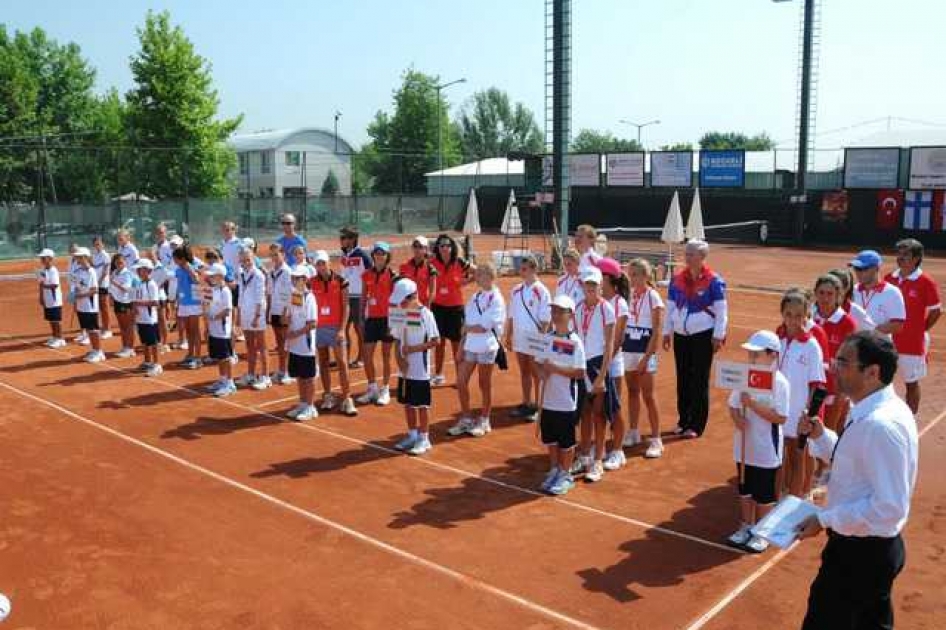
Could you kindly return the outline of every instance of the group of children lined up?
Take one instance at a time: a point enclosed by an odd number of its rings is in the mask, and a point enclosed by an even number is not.
[[[834,366],[839,349],[849,336],[859,330],[872,330],[890,336],[899,354],[898,372],[906,386],[906,400],[916,414],[919,404],[919,382],[926,376],[929,347],[929,330],[936,322],[941,311],[938,287],[922,270],[923,246],[912,238],[896,244],[898,269],[885,277],[881,275],[882,257],[874,250],[861,251],[850,263],[849,268],[834,269],[816,279],[812,290],[792,289],[783,295],[780,306],[782,323],[775,331],[757,331],[742,347],[748,352],[748,362],[775,370],[771,395],[734,391],[729,400],[730,415],[734,426],[734,459],[745,468],[739,483],[741,527],[729,537],[729,544],[754,552],[764,552],[768,543],[752,533],[752,525],[767,514],[784,492],[800,497],[810,496],[814,488],[824,484],[825,465],[815,461],[799,431],[800,422],[809,412],[816,389],[824,390],[823,422],[827,427],[840,434],[851,407]]]

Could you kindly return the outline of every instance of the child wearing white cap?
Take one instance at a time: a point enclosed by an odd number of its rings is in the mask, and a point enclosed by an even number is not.
[[[288,356],[288,376],[297,380],[300,402],[286,414],[291,419],[298,421],[306,421],[318,417],[318,412],[314,404],[315,396],[314,380],[318,373],[315,340],[318,321],[317,301],[309,289],[309,278],[307,269],[302,266],[295,266],[290,272],[292,283],[292,294],[288,306],[285,339]]]
[[[728,402],[730,416],[734,425],[733,450],[735,463],[745,465],[738,487],[741,527],[727,539],[730,545],[755,553],[762,553],[768,546],[766,541],[752,534],[751,527],[769,512],[779,497],[776,486],[783,453],[782,426],[788,417],[790,382],[776,369],[781,347],[778,336],[770,331],[763,330],[755,333],[741,346],[748,352],[748,363],[773,371],[772,395],[751,394],[747,391],[733,390]],[[742,452],[743,444],[746,452]]]
[[[206,316],[208,324],[208,339],[209,357],[218,364],[219,379],[209,387],[208,391],[217,397],[226,397],[236,392],[236,386],[232,378],[232,364],[230,359],[233,355],[232,338],[233,305],[231,291],[225,282],[226,268],[219,262],[206,267],[204,275],[211,288],[210,299],[206,306]]]
[[[558,496],[566,494],[575,484],[570,471],[573,463],[576,443],[576,427],[578,423],[578,380],[584,378],[586,357],[582,340],[572,327],[575,308],[575,303],[567,294],[555,296],[551,304],[552,330],[546,335],[544,352],[537,358],[539,374],[544,384],[540,402],[541,407],[540,432],[542,443],[547,447],[550,461],[550,470],[541,486],[542,490]]]
[[[236,283],[240,297],[237,305],[239,325],[244,334],[246,345],[246,355],[248,366],[247,373],[237,381],[238,385],[251,387],[257,391],[261,391],[271,386],[271,380],[268,374],[268,365],[266,343],[266,279],[264,274],[256,265],[256,259],[252,249],[242,248],[238,256],[239,270],[236,275]]]
[[[84,360],[90,363],[97,363],[105,360],[105,356],[101,349],[99,322],[98,289],[97,275],[92,267],[91,258],[91,253],[87,247],[77,247],[73,255],[75,264],[72,282],[75,306],[80,327],[90,342],[92,349],[85,355]]]
[[[66,343],[62,336],[62,308],[63,302],[60,278],[59,272],[54,263],[55,254],[52,249],[45,248],[38,254],[42,267],[37,273],[39,294],[38,295],[39,303],[44,313],[44,319],[49,323],[51,335],[46,342],[47,346],[53,348],[65,347]]]
[[[156,264],[147,258],[141,258],[133,265],[139,279],[133,290],[133,299],[135,310],[135,321],[140,342],[143,347],[144,359],[140,368],[149,377],[155,377],[162,373],[163,369],[158,362],[158,345],[160,340],[159,329],[159,310],[161,291],[157,282],[154,278],[154,272]]]
[[[418,285],[411,279],[401,279],[396,282],[390,298],[391,303],[407,311],[404,322],[391,330],[395,343],[395,354],[400,372],[397,385],[397,400],[404,406],[408,435],[396,444],[395,448],[416,456],[422,455],[432,449],[429,434],[429,419],[431,403],[431,385],[430,350],[436,347],[439,340],[439,333],[432,312],[418,300]]]

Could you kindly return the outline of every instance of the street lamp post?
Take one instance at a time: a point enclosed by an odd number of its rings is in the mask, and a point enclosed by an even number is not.
[[[442,120],[441,91],[453,85],[466,82],[466,78],[461,78],[456,80],[434,86],[437,97],[437,119],[438,141],[438,175],[439,179],[438,222],[439,229],[443,230],[443,198],[444,194],[443,187],[444,178],[442,173],[443,169],[443,139]]]
[[[623,119],[618,121],[621,123],[638,128],[637,129],[637,139],[638,145],[641,145],[641,132],[642,128],[653,125],[660,124],[661,121],[657,119],[653,120],[643,123],[637,123],[627,120]]]
[[[340,111],[336,111],[334,115],[334,153],[338,154],[338,122],[342,114]]]

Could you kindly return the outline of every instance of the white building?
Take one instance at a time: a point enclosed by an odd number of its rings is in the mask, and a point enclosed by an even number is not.
[[[232,136],[228,143],[238,156],[238,169],[230,174],[241,197],[294,197],[319,195],[329,171],[333,172],[339,184],[339,195],[351,195],[351,157],[353,150],[349,143],[329,130],[311,127],[297,129],[266,131]]]

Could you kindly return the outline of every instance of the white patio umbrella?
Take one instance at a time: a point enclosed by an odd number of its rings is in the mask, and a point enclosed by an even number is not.
[[[699,188],[696,188],[687,223],[685,233],[686,240],[700,239],[698,240],[706,240],[705,232],[699,192]]]

